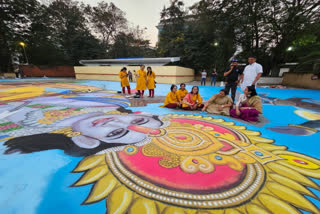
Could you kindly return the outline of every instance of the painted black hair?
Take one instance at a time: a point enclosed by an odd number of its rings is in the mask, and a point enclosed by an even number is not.
[[[176,85],[172,84],[170,88],[171,92],[175,86],[176,88]]]
[[[87,156],[92,155],[102,150],[118,146],[122,146],[125,144],[109,143],[100,143],[100,145],[95,148],[91,149],[86,149],[78,146],[68,137],[62,134],[57,134],[45,133],[43,134],[39,134],[27,136],[18,137],[8,140],[3,144],[8,147],[3,154],[11,154],[16,152],[24,154],[48,150],[56,149],[63,150],[65,154],[76,157]]]
[[[147,72],[147,75],[151,75],[152,73],[152,68],[150,67],[147,67],[147,70],[150,68],[150,71]]]
[[[181,83],[180,86],[181,88],[182,85],[186,86],[186,84],[185,83]]]
[[[126,71],[127,69],[128,68],[124,67],[120,70],[122,71]]]
[[[257,95],[257,93],[255,87],[256,86],[247,86],[248,92],[252,92],[250,93],[250,97],[252,97],[256,95]]]
[[[193,93],[193,89],[196,88],[198,89],[197,93],[196,94],[200,93],[199,92],[199,88],[198,86],[193,86],[191,91],[190,92],[192,95]]]

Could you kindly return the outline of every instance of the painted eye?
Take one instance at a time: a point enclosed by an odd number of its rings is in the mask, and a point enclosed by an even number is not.
[[[149,119],[143,118],[138,118],[133,120],[132,119],[131,124],[136,125],[141,125],[146,123],[149,122]]]
[[[106,136],[107,138],[111,138],[116,139],[121,137],[127,134],[128,132],[127,130],[123,128],[119,128],[119,129],[114,130],[107,135]]]

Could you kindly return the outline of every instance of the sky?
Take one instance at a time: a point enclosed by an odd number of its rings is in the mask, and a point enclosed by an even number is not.
[[[169,0],[112,0],[114,1],[105,0],[103,1],[108,2],[112,2],[126,14],[126,17],[130,24],[134,26],[138,25],[142,28],[146,27],[146,34],[144,38],[150,40],[151,46],[155,46],[157,40],[157,36],[158,32],[156,27],[160,20],[160,13],[164,6],[169,6],[171,1]],[[81,0],[82,3],[93,5],[91,6],[96,6],[98,1],[99,2],[103,0]],[[191,6],[199,0],[183,0],[186,6]]]

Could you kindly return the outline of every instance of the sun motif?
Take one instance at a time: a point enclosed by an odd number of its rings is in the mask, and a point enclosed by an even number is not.
[[[273,140],[262,137],[260,132],[247,130],[245,126],[238,126],[231,122],[226,122],[222,119],[190,115],[183,115],[176,114],[163,116],[161,120],[167,125],[157,129],[147,130],[148,136],[147,140],[137,145],[129,145],[119,150],[109,150],[84,158],[72,172],[85,172],[73,186],[79,186],[93,184],[90,193],[82,204],[90,204],[106,199],[107,213],[204,213],[299,213],[303,210],[313,213],[320,213],[318,209],[306,196],[320,200],[309,188],[320,190],[319,186],[311,178],[320,179],[320,161],[302,154],[287,151],[287,147],[275,145]]]

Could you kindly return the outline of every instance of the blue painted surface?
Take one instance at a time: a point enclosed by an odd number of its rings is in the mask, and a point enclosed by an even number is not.
[[[21,154],[3,155],[5,148],[2,141],[7,135],[1,133],[0,140],[0,207],[1,213],[10,214],[22,213],[26,214],[43,213],[95,213],[104,213],[106,208],[105,200],[89,205],[80,205],[86,198],[91,187],[90,185],[75,188],[70,186],[81,176],[81,173],[70,173],[82,158],[71,157],[58,150],[54,150],[22,155]],[[286,126],[289,124],[299,124],[308,121],[293,112],[298,108],[291,106],[263,104],[263,110],[264,116],[270,121],[262,127],[246,124],[235,120],[236,125],[244,125],[250,130],[260,131],[263,137],[274,139],[276,145],[283,145],[287,146],[289,151],[299,152],[312,157],[319,159],[320,155],[320,132],[307,136],[299,136],[276,133],[266,128],[277,126]],[[284,89],[268,89],[260,88],[257,93],[264,93],[268,96],[282,99],[286,99],[295,97],[311,99],[320,102],[320,91],[310,90]],[[141,111],[160,115],[169,114],[193,114],[206,116],[209,114],[202,112],[183,112],[159,107],[159,103],[148,104],[146,107],[127,107],[133,111]],[[121,90],[119,82],[93,81],[88,81],[76,84],[95,86],[103,88],[106,90]],[[219,91],[222,87],[199,86],[202,97],[206,100]],[[155,95],[164,96],[169,92],[170,85],[166,84],[157,84],[155,91]],[[66,89],[45,89],[48,91],[60,93],[64,93]],[[235,121],[231,118],[222,116],[212,116],[216,118],[221,118],[227,121]],[[307,197],[318,207],[320,207],[320,203],[313,198]],[[311,189],[317,196],[320,192],[313,189]],[[192,86],[187,84],[187,90],[190,91]],[[135,83],[131,83],[131,88],[135,88]],[[90,99],[85,97],[79,99],[83,100]],[[313,180],[320,185],[319,180]],[[33,81],[31,78],[27,81]]]

